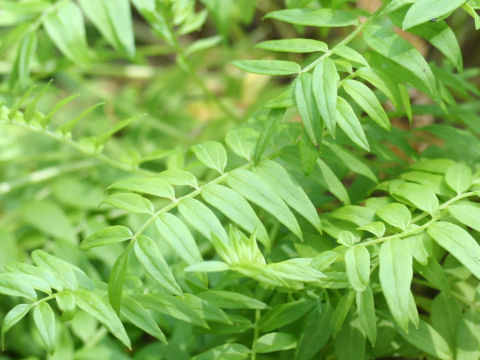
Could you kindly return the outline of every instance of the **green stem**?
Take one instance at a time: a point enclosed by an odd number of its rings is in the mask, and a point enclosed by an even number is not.
[[[259,336],[259,331],[258,324],[260,317],[260,311],[261,310],[257,309],[255,311],[255,316],[254,331],[252,343],[251,352],[251,360],[256,360],[256,357],[255,344]]]

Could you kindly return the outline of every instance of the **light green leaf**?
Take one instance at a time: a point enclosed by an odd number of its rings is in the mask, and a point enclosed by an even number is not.
[[[294,85],[295,87],[295,97],[297,108],[303,123],[305,131],[312,143],[316,146],[318,145],[318,139],[322,138],[323,125],[319,116],[318,115],[318,107],[316,106],[312,91],[312,75],[309,73],[302,73],[295,81]]]
[[[441,17],[448,14],[464,4],[467,0],[417,0],[409,9],[403,21],[402,26],[404,30],[426,22],[432,19]]]
[[[24,89],[27,85],[29,81],[30,69],[32,61],[34,57],[37,45],[37,34],[34,32],[32,32],[23,39],[20,44],[12,71],[10,75],[10,80],[11,88],[13,88],[15,82],[18,81],[20,89]],[[28,123],[27,111],[25,112],[25,117]]]
[[[427,232],[439,245],[449,252],[467,268],[471,271],[474,276],[480,279],[480,246],[478,243],[468,232],[457,225],[443,221],[434,223],[428,227]]]
[[[225,167],[227,163],[227,155],[226,151],[224,147],[221,143],[214,141],[206,141],[206,142],[192,146],[192,150],[197,158],[204,164],[208,167],[216,170],[220,173],[223,174]]]
[[[334,61],[327,57],[316,64],[313,72],[312,85],[312,89],[319,112],[331,136],[335,139],[335,129],[337,113],[337,85],[338,73]]]
[[[44,28],[51,39],[64,55],[68,57],[72,61],[80,65],[88,64],[88,51],[85,33],[85,28],[81,11],[75,2],[61,2],[56,11],[49,14],[43,23]]]
[[[137,194],[133,193],[116,193],[107,197],[102,203],[108,204],[114,207],[135,213],[141,213],[152,214],[154,211],[153,204],[147,199]]]
[[[167,342],[166,338],[162,331],[147,310],[137,301],[133,299],[125,296],[122,300],[121,313],[127,320],[140,329],[141,329],[159,340],[164,343],[168,343]]]
[[[341,329],[349,313],[355,297],[356,292],[352,290],[347,292],[342,296],[338,302],[332,315],[331,324],[333,328],[333,334],[336,335]]]
[[[91,235],[84,239],[80,245],[80,248],[86,250],[94,247],[108,245],[118,243],[132,238],[133,234],[131,230],[124,226],[118,225],[107,227]]]
[[[201,262],[194,264],[191,265],[186,268],[185,271],[190,272],[221,272],[225,271],[230,270],[230,265],[224,262],[220,261],[204,261],[206,262]]]
[[[467,309],[456,329],[456,355],[455,359],[460,360],[472,360],[480,358],[480,316],[472,309]]]
[[[476,7],[472,6],[473,4],[466,3],[461,7],[473,18],[475,26],[475,29],[478,30],[480,29],[480,17],[476,11],[474,10],[477,9],[478,9],[478,4]]]
[[[257,339],[253,346],[254,350],[258,353],[266,353],[280,351],[284,351],[296,348],[297,344],[297,339],[292,334],[277,332],[266,334]]]
[[[389,308],[395,320],[402,329],[408,332],[409,314],[409,305],[410,287],[413,275],[412,264],[412,258],[408,246],[403,240],[398,239],[394,239],[382,244],[379,253],[379,277],[381,286]]]
[[[370,275],[370,255],[366,247],[362,246],[355,246],[350,248],[349,248],[345,254],[345,263],[347,275],[350,283],[353,288],[358,292],[363,292],[367,287],[369,283]]]
[[[291,323],[297,320],[313,308],[315,302],[311,300],[307,300],[303,298],[297,301],[285,303],[280,304],[265,312],[261,318],[258,324],[259,329],[263,332],[268,332],[276,329]]]
[[[360,323],[368,338],[373,347],[376,343],[377,333],[377,326],[376,321],[374,299],[371,287],[367,286],[364,291],[356,293],[356,299],[357,311]]]
[[[310,39],[298,38],[293,39],[288,39],[274,40],[264,41],[255,45],[255,47],[260,49],[280,52],[301,53],[320,52],[324,52],[328,51],[328,47],[326,43],[322,41]]]
[[[4,350],[4,339],[7,332],[16,324],[25,317],[31,308],[31,304],[18,304],[7,313],[3,319],[1,326],[1,346],[3,352]]]
[[[195,294],[199,297],[211,304],[217,307],[225,309],[264,309],[268,308],[268,305],[261,301],[256,299],[237,292],[221,290],[207,290],[207,291]]]
[[[190,186],[194,188],[198,187],[197,179],[194,175],[186,171],[180,170],[175,170],[166,170],[162,172],[158,175],[159,178],[172,185],[185,185]]]
[[[199,39],[192,43],[185,49],[185,53],[187,56],[213,47],[220,43],[222,39],[220,35],[215,35],[213,36]]]
[[[51,354],[54,352],[55,348],[56,337],[55,328],[55,316],[52,309],[47,302],[41,302],[36,305],[33,311],[33,319],[37,330],[44,344],[47,351]]]
[[[445,180],[448,186],[458,194],[466,192],[470,187],[472,183],[472,172],[469,166],[459,163],[454,163],[448,168],[445,174]]]
[[[334,54],[335,54],[348,60],[364,65],[368,67],[369,65],[367,61],[360,53],[348,46],[344,45],[339,45],[334,47]]]
[[[348,205],[339,207],[332,211],[330,215],[335,218],[341,220],[347,221],[356,225],[361,226],[369,223],[373,221],[375,217],[375,211],[369,208],[364,206],[352,205]]]
[[[457,220],[467,226],[476,230],[476,231],[480,231],[480,207],[477,206],[476,203],[468,202],[459,202],[461,203],[456,203],[448,207],[448,212]]]
[[[156,282],[164,289],[175,295],[182,295],[182,290],[176,281],[175,278],[157,246],[149,237],[141,235],[136,239],[134,246],[134,251],[137,258],[145,270],[152,278]]]
[[[284,225],[294,233],[297,237],[302,238],[302,234],[299,226],[297,220],[277,193],[265,182],[255,174],[246,170],[235,170],[229,174],[227,181],[228,185],[250,201],[265,209],[280,221]]]
[[[393,196],[403,202],[410,204],[419,209],[427,212],[432,215],[436,212],[439,206],[438,200],[433,190],[426,186],[418,184],[406,182],[400,182],[398,186],[394,186],[390,188],[390,191]]]
[[[393,226],[401,230],[405,231],[409,225],[411,220],[411,216],[410,212],[406,206],[402,204],[396,203],[392,203],[384,206],[379,209],[377,209],[376,214],[380,219]]]
[[[160,179],[151,177],[144,177],[142,178],[133,178],[125,179],[118,181],[114,183],[107,188],[112,189],[116,189],[129,191],[152,195],[160,197],[168,198],[174,200],[175,198],[175,193],[173,187],[166,182]]]
[[[62,292],[58,292],[55,297],[57,306],[62,313],[61,317],[62,321],[68,321],[72,320],[75,314],[76,306],[75,299],[72,293],[64,291]]]
[[[228,343],[230,344],[225,344],[214,347],[204,352],[193,357],[192,360],[245,360],[249,357],[250,353],[250,349],[243,345],[232,343]]]
[[[193,237],[188,228],[184,223],[175,216],[169,213],[165,213],[155,219],[155,224],[159,234],[170,246],[177,254],[181,258],[188,264],[191,265],[196,263],[202,261],[202,257]]]
[[[300,73],[301,69],[300,65],[294,62],[281,60],[235,60],[230,63],[235,66],[244,71],[257,74],[273,76],[280,75],[287,75],[296,74]]]
[[[224,186],[215,184],[208,184],[202,188],[202,197],[211,205],[218,209],[234,222],[250,233],[253,233],[256,229],[257,238],[268,247],[270,246],[269,242],[268,235],[263,225],[248,202],[238,193],[236,191]]]
[[[436,93],[436,84],[434,76],[429,66],[421,54],[409,43],[388,27],[377,25],[369,25],[364,29],[363,36],[368,46],[382,55],[413,73],[416,77],[422,81],[429,91],[429,95],[434,97]]]
[[[88,18],[90,19],[109,43],[121,53],[131,58],[135,55],[134,35],[129,0],[104,0],[100,1],[92,0],[79,0],[80,5]]]
[[[285,112],[284,107],[279,109],[271,109],[269,112],[265,121],[261,123],[262,129],[257,139],[256,145],[254,153],[254,160],[255,164],[258,164],[270,143],[272,139],[272,137],[276,134],[278,126],[282,119]]]
[[[336,118],[336,122],[338,125],[352,141],[354,143],[366,151],[370,151],[369,144],[362,126],[358,118],[348,102],[339,96],[337,100]]]
[[[289,9],[279,10],[268,13],[265,17],[299,25],[322,27],[337,27],[355,25],[358,21],[353,14],[344,11],[325,8],[323,9]]]
[[[271,160],[264,160],[252,171],[267,183],[285,202],[288,205],[294,209],[306,219],[321,233],[321,222],[314,205],[302,188],[288,173],[286,169],[276,162]]]
[[[371,169],[358,157],[353,155],[352,152],[345,148],[336,144],[336,143],[324,140],[323,143],[329,150],[331,150],[332,155],[340,159],[347,168],[356,173],[362,175],[371,180],[375,183],[378,183],[378,179]]]
[[[370,67],[361,67],[356,72],[357,76],[367,81],[383,93],[393,104],[399,111],[401,107],[402,101],[398,85],[391,77],[388,72],[381,69]]]
[[[54,274],[56,278],[61,284],[65,289],[73,290],[77,288],[77,279],[73,270],[73,267],[67,262],[49,254],[42,250],[37,249],[33,251],[31,256],[34,263],[39,267],[48,270]]]
[[[417,234],[404,238],[404,241],[406,241],[410,249],[411,254],[416,261],[423,265],[427,265],[430,256],[426,248],[425,242],[431,239],[423,231],[421,234]]]
[[[369,232],[375,235],[380,238],[384,235],[385,231],[385,224],[382,222],[377,222],[379,221],[375,222],[369,223],[358,228],[358,230],[368,231]]]
[[[253,155],[256,145],[256,141],[258,134],[254,129],[250,128],[235,128],[227,132],[225,140],[228,145],[233,152],[237,155],[249,161],[250,161]]]
[[[128,268],[128,262],[129,256],[131,252],[132,246],[132,242],[130,242],[126,249],[122,252],[115,262],[112,269],[110,273],[108,284],[108,294],[109,300],[113,308],[118,315],[120,312],[120,304],[121,306],[123,288]]]
[[[348,194],[344,186],[335,174],[325,162],[321,159],[317,159],[317,163],[319,168],[322,175],[321,181],[324,183],[325,187],[341,201],[347,205],[351,202],[350,201]]]
[[[362,83],[355,80],[349,79],[343,82],[343,88],[363,110],[379,125],[383,128],[387,130],[391,130],[391,125],[388,117],[382,105],[375,95],[372,90]]]

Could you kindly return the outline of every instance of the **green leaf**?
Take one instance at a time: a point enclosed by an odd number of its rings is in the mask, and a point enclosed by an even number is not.
[[[223,174],[225,167],[227,163],[227,155],[226,151],[224,147],[221,143],[214,141],[206,141],[206,142],[192,146],[192,150],[197,158],[204,164],[208,167],[216,170],[220,173]]]
[[[289,23],[300,25],[322,27],[337,27],[355,25],[358,21],[355,16],[348,12],[326,8],[322,9],[290,9],[278,10],[269,13],[264,17],[278,20]]]
[[[449,213],[457,220],[467,226],[476,230],[476,231],[480,231],[480,209],[475,203],[469,202],[462,202],[460,203],[456,203],[451,205],[447,208]]]
[[[317,159],[317,164],[320,170],[322,176],[321,181],[324,183],[325,187],[341,201],[345,204],[348,205],[350,201],[348,194],[344,186],[335,174],[325,162],[321,159]]]
[[[132,242],[130,242],[126,249],[122,252],[115,262],[112,269],[110,273],[108,284],[108,294],[109,300],[113,308],[118,315],[120,312],[120,304],[121,306],[123,288],[128,268],[128,262],[129,256],[131,252],[132,246]]]
[[[353,142],[361,148],[367,151],[371,151],[362,126],[358,118],[348,102],[344,99],[339,96],[337,100],[336,117],[336,122],[338,125]]]
[[[277,332],[266,334],[256,340],[253,346],[254,351],[258,353],[267,353],[280,351],[284,351],[296,348],[297,344],[297,339],[292,334]]]
[[[135,192],[152,195],[160,197],[168,198],[174,200],[175,198],[175,193],[173,187],[166,182],[160,179],[151,177],[146,177],[142,178],[133,178],[121,180],[114,183],[107,188],[112,189],[116,189]]]
[[[390,189],[390,191],[393,196],[401,201],[408,203],[419,209],[427,212],[432,215],[436,212],[439,206],[438,200],[433,190],[428,187],[423,185],[406,182],[400,182],[399,186],[395,186]]]
[[[364,67],[357,69],[356,74],[361,78],[367,81],[383,93],[393,104],[398,110],[400,109],[402,104],[402,100],[398,86],[394,79],[392,79],[388,72],[381,69],[370,67]]]
[[[472,173],[471,169],[467,166],[463,164],[459,163],[454,163],[448,168],[445,174],[445,180],[448,186],[458,194],[466,192],[470,187],[472,183]]]
[[[317,160],[319,155],[319,150],[311,141],[306,133],[305,129],[303,129],[298,145],[299,152],[300,158],[300,164],[301,168],[305,175],[310,175],[314,169]]]
[[[55,298],[56,300],[57,306],[62,313],[61,317],[62,321],[67,321],[72,320],[75,314],[76,306],[75,299],[72,293],[64,291],[57,293]]]
[[[238,156],[250,161],[254,152],[256,145],[256,140],[258,133],[254,129],[250,128],[235,128],[227,132],[225,140],[228,145],[233,152]]]
[[[1,347],[4,352],[4,339],[7,332],[16,324],[25,317],[25,316],[30,310],[32,306],[31,304],[18,304],[7,313],[3,319],[1,327]]]
[[[108,42],[121,53],[131,58],[135,55],[134,35],[129,0],[106,0],[102,1],[90,0],[79,0],[80,5],[87,16],[98,29]]]
[[[436,93],[436,84],[434,76],[428,64],[419,52],[409,43],[388,27],[377,25],[370,25],[365,28],[363,35],[364,39],[369,47],[380,54],[413,73],[426,87],[429,91],[429,95],[434,97]]]
[[[149,237],[143,235],[138,237],[134,245],[134,251],[137,258],[146,271],[152,278],[156,282],[164,289],[175,295],[182,295],[182,290],[176,281],[175,278],[157,246]]]
[[[316,302],[303,298],[297,301],[280,304],[265,312],[258,323],[258,328],[263,332],[268,332],[274,330],[298,320],[300,318],[313,308]]]
[[[363,292],[367,287],[369,283],[370,275],[370,255],[366,247],[362,246],[355,246],[350,248],[349,248],[345,254],[345,263],[347,275],[350,283],[354,289],[358,292]]]
[[[225,271],[230,270],[230,266],[226,263],[219,261],[204,261],[206,262],[201,262],[194,264],[191,265],[185,269],[185,271],[190,272],[221,272]]]
[[[417,329],[411,324],[407,332],[403,331],[399,331],[399,334],[408,342],[417,348],[439,359],[445,360],[454,359],[453,355],[445,339],[428,323],[420,319]]]
[[[20,89],[24,89],[28,84],[29,80],[30,70],[31,64],[34,57],[37,45],[37,35],[34,31],[25,37],[20,43],[13,69],[10,75],[10,79],[11,89],[14,85],[15,81],[19,81],[18,82]],[[30,120],[25,115],[27,122]]]
[[[300,73],[301,69],[300,65],[294,62],[281,60],[235,60],[230,63],[235,66],[244,71],[257,74],[264,75],[274,76],[281,75],[287,75],[296,74]]]
[[[467,13],[469,15],[473,18],[476,31],[480,29],[480,17],[476,11],[474,10],[477,9],[478,9],[478,4],[476,7],[472,6],[474,4],[465,3],[462,7]]]
[[[327,303],[317,306],[315,310],[311,312],[308,316],[306,324],[300,335],[295,355],[295,360],[310,360],[323,348],[329,339],[332,331],[330,322],[333,310],[330,304]]]
[[[145,113],[142,113],[138,114],[122,120],[118,122],[106,132],[97,136],[94,142],[94,144],[97,150],[101,150],[102,148],[114,134],[125,128],[131,124],[135,121],[144,116],[145,116]]]
[[[229,344],[225,344],[214,347],[204,352],[193,357],[192,360],[245,360],[249,357],[250,353],[250,349],[243,345],[234,343]]]
[[[47,33],[50,38],[65,56],[66,56],[72,61],[80,65],[89,63],[88,52],[88,48],[86,40],[84,23],[82,14],[78,6],[73,2],[61,2],[56,11],[49,14],[44,21],[43,25]]]
[[[477,242],[468,232],[457,225],[443,221],[434,223],[428,227],[427,232],[439,245],[449,252],[467,268],[471,271],[474,276],[480,279],[480,246]]]
[[[356,293],[356,299],[357,311],[360,323],[368,338],[372,346],[375,346],[377,337],[377,326],[376,321],[374,299],[371,287],[367,286],[364,291]]]
[[[467,0],[417,0],[409,9],[403,21],[402,26],[404,30],[426,22],[432,19],[441,17],[448,14],[464,4]]]
[[[56,338],[55,327],[55,316],[53,311],[47,302],[41,302],[36,305],[33,311],[33,319],[37,330],[44,344],[47,351],[51,354],[53,354],[55,347]]]
[[[318,140],[322,138],[323,125],[319,116],[318,115],[318,107],[316,106],[312,91],[312,75],[309,73],[302,73],[295,81],[294,85],[295,87],[295,97],[297,108],[303,123],[305,133],[307,134],[311,142],[316,146],[318,146]]]
[[[456,355],[455,359],[460,360],[469,360],[478,359],[480,356],[480,316],[472,309],[467,309],[456,329]]]
[[[107,327],[109,331],[123,343],[127,348],[131,348],[130,340],[124,328],[122,323],[109,303],[92,292],[84,289],[79,289],[74,292],[75,299],[78,306],[83,310],[95,318],[100,322]]]
[[[434,257],[429,257],[427,263],[424,265],[420,263],[415,264],[416,271],[430,283],[435,287],[448,294],[450,292],[450,288],[449,281],[445,272],[443,268]]]
[[[452,349],[454,348],[457,331],[457,327],[462,317],[462,312],[461,305],[452,297],[450,297],[443,293],[439,293],[433,300],[430,311],[432,325],[449,344]]]
[[[262,129],[257,139],[256,146],[254,152],[254,160],[255,164],[258,164],[270,143],[277,130],[278,126],[282,119],[285,113],[285,109],[282,108],[278,109],[271,109],[268,114],[266,120],[262,124]]]
[[[375,122],[383,128],[387,130],[391,130],[391,125],[388,117],[382,105],[375,95],[372,90],[362,83],[355,80],[349,79],[343,82],[343,88],[352,98]]]
[[[36,266],[27,263],[13,262],[8,262],[4,268],[7,272],[27,274],[35,277],[49,285],[46,286],[59,291],[63,290],[63,288],[52,272],[44,268],[40,268]]]
[[[286,169],[276,162],[271,160],[264,160],[252,171],[268,184],[285,202],[288,205],[294,209],[306,219],[321,233],[321,222],[314,205],[302,188],[289,174]]]
[[[411,216],[410,212],[406,206],[402,204],[396,203],[392,203],[384,206],[379,209],[377,209],[376,214],[380,219],[393,226],[403,231],[405,231],[409,225],[411,220]]]
[[[218,209],[234,222],[250,233],[256,232],[258,239],[268,247],[270,246],[267,232],[252,208],[248,202],[236,191],[224,186],[215,184],[207,184],[202,189],[202,197],[211,205]]]
[[[422,233],[411,236],[404,238],[408,245],[411,253],[414,259],[418,262],[423,265],[427,265],[430,256],[426,248],[426,242],[430,240],[424,231]]]
[[[270,213],[295,234],[298,238],[302,239],[302,234],[300,228],[296,219],[279,195],[263,180],[255,174],[246,170],[234,170],[228,175],[227,182],[229,186],[240,193],[245,198],[263,208]]]
[[[338,334],[348,315],[352,306],[355,295],[355,291],[348,291],[342,296],[338,302],[332,315],[331,324],[333,331],[334,335]]]
[[[256,299],[237,292],[221,290],[207,290],[207,291],[195,294],[199,297],[211,304],[217,307],[225,309],[264,309],[268,308],[268,305],[261,301]]]
[[[377,222],[372,222],[362,226],[357,229],[360,230],[367,231],[375,235],[379,238],[383,236],[385,232],[385,224],[382,222]]]
[[[128,297],[124,297],[122,300],[121,313],[127,320],[140,329],[141,329],[166,344],[167,342],[166,338],[164,334],[147,310],[137,301]]]
[[[403,241],[399,239],[393,239],[382,244],[379,253],[379,277],[381,286],[389,308],[395,320],[402,329],[408,332],[409,314],[409,305],[410,287],[413,275],[412,264],[412,258],[407,244]]]
[[[102,203],[108,204],[116,208],[122,209],[131,212],[135,213],[139,213],[152,214],[154,211],[153,204],[147,199],[137,194],[133,193],[116,193],[107,197]]]
[[[331,136],[335,139],[335,129],[337,113],[337,85],[338,73],[334,61],[327,57],[318,62],[314,69],[312,81],[312,89],[319,112]]]
[[[328,51],[328,47],[326,43],[322,41],[310,39],[298,38],[293,39],[288,39],[274,40],[264,41],[253,46],[260,49],[280,52],[301,53],[320,52],[324,52]]]
[[[334,54],[335,54],[348,60],[364,65],[368,67],[369,65],[367,61],[360,53],[348,46],[344,45],[339,45],[334,47]]]
[[[67,262],[49,254],[42,250],[37,249],[33,251],[31,256],[33,261],[38,267],[43,268],[50,271],[55,275],[57,279],[65,289],[73,290],[77,288],[78,283],[72,266]]]
[[[365,359],[365,346],[366,340],[365,335],[360,325],[358,318],[355,318],[346,322],[338,334],[334,345],[335,349],[335,358],[339,360],[361,359]]]
[[[102,229],[84,239],[80,245],[80,248],[86,250],[94,247],[108,245],[117,243],[125,241],[132,238],[133,234],[131,230],[124,226],[119,225],[115,225]]]
[[[184,223],[175,216],[169,213],[166,213],[156,218],[155,223],[157,229],[161,237],[169,244],[171,248],[175,250],[178,256],[184,260],[189,265],[202,261],[202,257],[193,237],[188,228]]]
[[[162,172],[158,175],[159,178],[172,185],[185,185],[190,186],[194,188],[198,187],[197,179],[194,175],[186,171],[180,170],[176,170],[170,169],[172,170],[166,170]]]

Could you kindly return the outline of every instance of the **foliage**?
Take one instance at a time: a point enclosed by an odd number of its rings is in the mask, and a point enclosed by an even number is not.
[[[0,156],[0,273],[2,358],[94,359],[344,359],[388,358],[480,359],[480,205],[480,148],[478,68],[463,68],[461,45],[469,40],[458,28],[479,28],[479,1],[384,0],[373,13],[364,9],[361,2],[338,0],[287,0],[281,4],[275,1],[191,0],[0,0],[1,59]]]

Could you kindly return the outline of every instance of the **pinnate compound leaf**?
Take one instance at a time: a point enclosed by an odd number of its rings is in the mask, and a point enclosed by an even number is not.
[[[131,58],[135,55],[134,35],[129,0],[106,0],[102,1],[90,0],[80,0],[79,3],[86,15],[94,24],[109,43],[121,53]]]
[[[370,255],[366,247],[362,246],[355,246],[350,248],[349,248],[345,254],[345,263],[347,275],[350,283],[353,288],[358,292],[363,292],[367,287],[369,283],[370,275]]]
[[[387,130],[391,130],[391,125],[388,117],[382,105],[375,95],[371,89],[362,83],[356,80],[348,79],[343,84],[344,89],[353,99],[378,125]]]
[[[26,314],[30,311],[32,304],[18,304],[7,313],[3,319],[1,326],[1,344],[2,352],[4,349],[4,339],[7,332],[16,324],[24,318]]]
[[[78,306],[83,310],[92,316],[108,328],[108,330],[124,344],[127,348],[131,348],[130,340],[124,328],[122,323],[109,303],[94,293],[84,289],[79,289],[74,292],[75,299]]]
[[[208,167],[216,170],[220,173],[223,173],[227,162],[227,155],[226,151],[224,147],[221,143],[214,141],[206,141],[206,142],[192,146],[192,150],[197,158],[204,164]]]
[[[54,352],[55,348],[56,339],[55,324],[55,316],[53,311],[50,306],[47,302],[41,302],[37,304],[33,311],[33,319],[37,330],[44,344],[47,351],[51,354]]]
[[[322,27],[337,27],[353,25],[357,23],[356,17],[350,13],[341,10],[323,9],[285,9],[268,13],[265,17],[282,21],[289,23],[300,25]]]
[[[381,286],[389,308],[393,317],[398,324],[404,331],[408,331],[409,315],[410,287],[413,275],[412,264],[412,258],[407,244],[403,240],[397,239],[393,239],[382,244],[379,253],[379,277]]]
[[[392,203],[386,205],[382,207],[376,211],[376,215],[382,220],[391,225],[399,229],[405,231],[409,224],[411,220],[411,216],[410,212],[406,206],[402,204],[396,203]]]
[[[80,65],[84,65],[88,63],[88,50],[85,33],[85,28],[82,14],[78,6],[73,2],[64,2],[59,4],[57,11],[50,13],[46,18],[43,25],[47,33],[50,38],[65,56],[66,56],[72,61]]]
[[[144,331],[153,336],[162,342],[167,343],[166,337],[162,331],[152,317],[148,311],[137,301],[133,299],[125,296],[122,300],[121,313],[127,320],[140,329],[144,330]]]
[[[125,241],[132,238],[133,234],[131,230],[124,226],[119,225],[115,225],[103,229],[89,236],[81,242],[80,248],[86,250],[94,247],[108,245],[117,243]]]
[[[338,76],[334,61],[327,57],[318,62],[314,69],[312,81],[312,89],[318,110],[331,136],[335,139],[335,131],[337,112],[337,80]]]
[[[450,253],[461,263],[468,269],[471,271],[474,276],[480,279],[480,246],[476,240],[465,230],[459,226],[448,222],[441,221],[432,224],[428,227],[427,232],[438,244]]]
[[[297,38],[293,39],[288,39],[274,40],[264,41],[255,45],[255,48],[266,50],[281,52],[300,53],[319,52],[324,52],[328,51],[328,47],[326,43],[322,41],[310,39]]]
[[[193,357],[192,360],[246,360],[250,355],[250,349],[243,345],[234,343],[228,343],[230,344],[219,345]]]
[[[403,29],[408,29],[415,26],[426,22],[432,19],[441,17],[449,13],[463,5],[467,0],[417,0],[409,9],[403,21],[402,25]]]
[[[156,282],[163,288],[175,295],[181,295],[182,291],[169,267],[157,246],[149,237],[141,235],[136,239],[134,246],[134,251],[137,258],[144,268],[145,270],[152,278]]]
[[[340,128],[341,128],[354,144],[367,151],[371,151],[362,126],[358,118],[348,102],[344,98],[338,97],[337,101],[336,118],[336,122]]]
[[[232,64],[242,70],[248,72],[263,75],[275,76],[284,75],[289,75],[296,74],[300,73],[301,69],[300,65],[294,62],[282,60],[233,60]]]
[[[279,351],[283,351],[296,348],[297,344],[297,339],[292,335],[287,333],[277,332],[266,334],[257,339],[254,345],[254,350],[258,353],[267,353]]]
[[[231,172],[227,179],[228,185],[250,201],[265,209],[275,217],[298,237],[301,239],[302,235],[298,222],[287,206],[276,192],[263,180],[253,173],[246,170],[236,170]]]
[[[458,194],[463,193],[469,189],[472,183],[472,172],[470,168],[466,165],[459,163],[454,163],[448,168],[445,174],[445,180],[448,186]]]
[[[172,199],[175,199],[175,193],[173,187],[166,182],[160,179],[151,177],[145,177],[143,178],[134,178],[126,179],[118,181],[113,184],[109,186],[109,189],[116,189],[135,192],[161,197]]]

